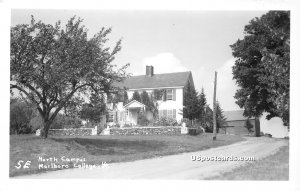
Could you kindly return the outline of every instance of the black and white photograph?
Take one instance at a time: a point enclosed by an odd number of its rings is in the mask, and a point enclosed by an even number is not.
[[[216,181],[229,182],[263,182],[287,184],[293,180],[295,168],[291,168],[291,158],[299,157],[299,153],[292,156],[290,147],[299,148],[289,140],[299,138],[293,131],[297,126],[291,117],[297,120],[298,113],[291,113],[296,97],[291,95],[291,88],[300,84],[292,82],[292,71],[298,63],[293,62],[291,51],[293,44],[291,30],[294,25],[291,8],[232,9],[214,10],[206,9],[104,9],[95,7],[90,9],[70,8],[10,8],[9,28],[5,29],[9,37],[5,57],[9,58],[2,62],[10,69],[2,72],[9,76],[9,103],[8,126],[2,126],[4,136],[8,137],[7,158],[9,163],[5,173],[9,181],[52,180],[66,179],[141,181],[187,181],[212,183]],[[288,185],[287,190],[296,190],[300,185]]]

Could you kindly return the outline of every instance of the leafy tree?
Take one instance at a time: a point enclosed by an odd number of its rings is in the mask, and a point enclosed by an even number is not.
[[[54,120],[52,126],[51,124],[51,129],[60,129],[67,128],[65,129],[72,128],[80,128],[82,126],[81,121],[78,117],[74,118],[74,117],[67,116],[63,114],[59,113],[55,119]]]
[[[113,103],[115,105],[120,102],[123,102],[123,104],[127,104],[128,102],[128,95],[126,89],[124,88],[125,89],[120,89],[116,92],[110,93],[108,96],[108,103]]]
[[[153,92],[153,99],[157,101],[158,100],[164,100],[165,102],[166,98],[165,93],[166,95],[166,90],[164,89],[155,89]]]
[[[289,100],[290,78],[290,11],[270,11],[259,18],[252,19],[249,24],[245,26],[244,31],[245,35],[244,39],[238,41],[231,46],[233,52],[233,56],[237,58],[234,66],[233,67],[233,77],[240,88],[235,94],[236,102],[242,109],[244,106],[244,115],[248,117],[260,117],[263,111],[268,112],[267,119],[277,116],[281,118],[285,125],[289,125]]]
[[[199,118],[201,110],[197,91],[193,88],[189,82],[186,87],[185,94],[184,92],[183,106],[184,104],[183,113],[183,117],[191,120],[195,120],[195,119]]]
[[[64,113],[65,115],[70,117],[77,118],[80,116],[80,111],[82,107],[82,106],[84,103],[84,99],[82,97],[78,96],[74,97],[76,96],[73,97],[68,101],[64,107]]]
[[[141,102],[141,97],[138,91],[134,91],[133,95],[131,100],[135,100]]]
[[[90,99],[90,103],[88,103],[84,104],[80,113],[80,117],[83,119],[87,120],[90,122],[95,123],[99,123],[103,114],[105,114],[106,105],[105,104],[102,96],[99,95],[94,93],[95,94],[92,94]]]
[[[41,130],[41,137],[47,138],[49,128],[57,115],[75,96],[89,96],[91,91],[99,92],[101,91],[108,92],[115,89],[112,85],[114,81],[121,81],[126,75],[125,70],[128,64],[117,70],[111,63],[114,59],[116,54],[121,50],[121,41],[118,41],[112,50],[105,45],[108,40],[107,35],[111,33],[111,28],[107,29],[103,28],[91,38],[87,38],[87,29],[82,24],[82,20],[72,17],[63,29],[59,21],[54,25],[42,23],[42,21],[36,22],[32,15],[31,23],[17,25],[11,28],[10,77],[11,83],[9,88],[19,90],[20,93],[26,96],[34,104],[43,119],[44,126]]]
[[[31,105],[28,104],[22,100],[17,98],[13,98],[12,100],[11,98],[10,109],[10,134],[16,134],[31,133],[30,122],[31,119],[34,112],[34,110]]]

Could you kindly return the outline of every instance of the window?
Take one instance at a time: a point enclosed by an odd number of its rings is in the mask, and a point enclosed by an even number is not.
[[[167,110],[163,110],[163,117],[167,117]]]
[[[173,110],[167,110],[167,117],[169,118],[173,118]]]
[[[167,100],[173,100],[173,90],[171,89],[167,89]]]
[[[117,113],[119,113],[118,116],[118,122],[122,122],[125,121],[125,112],[123,111],[119,112]]]
[[[113,111],[108,111],[107,120],[107,122],[114,122],[115,114],[115,112]]]
[[[173,119],[176,119],[176,109],[173,109]]]
[[[159,117],[164,117],[176,119],[176,109],[173,109],[169,110],[159,110]]]

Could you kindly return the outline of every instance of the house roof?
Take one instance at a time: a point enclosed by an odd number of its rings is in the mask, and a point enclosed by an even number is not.
[[[233,121],[246,120],[247,118],[248,117],[244,117],[243,114],[244,110],[236,110],[232,111],[224,111],[223,115],[224,114],[226,118],[226,121]],[[249,119],[254,119],[253,117]]]
[[[146,107],[144,104],[135,100],[133,100],[131,101],[125,105],[124,104],[124,108],[137,107]]]
[[[142,75],[136,76],[132,76],[126,79],[122,82],[118,82],[113,85],[120,88],[135,89],[150,88],[171,87],[185,86],[191,74],[190,70],[189,72],[166,73],[162,74],[155,74],[152,76]]]

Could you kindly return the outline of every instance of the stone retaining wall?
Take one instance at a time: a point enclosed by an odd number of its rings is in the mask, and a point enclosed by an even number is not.
[[[95,135],[95,129],[93,128],[73,128],[71,129],[49,129],[49,130],[48,134],[54,136],[86,136]]]
[[[124,128],[110,128],[109,131],[109,135],[180,135],[181,133],[181,126],[167,126],[165,127],[142,127]]]
[[[48,135],[55,136],[81,136],[102,135],[174,135],[187,134],[187,130],[185,127],[177,126],[170,126],[148,127],[141,127],[119,128],[107,128],[105,129],[101,132],[97,132],[97,126],[94,128],[83,128],[61,129],[50,129],[48,133]],[[36,135],[39,136],[40,134],[40,130],[36,130]]]

